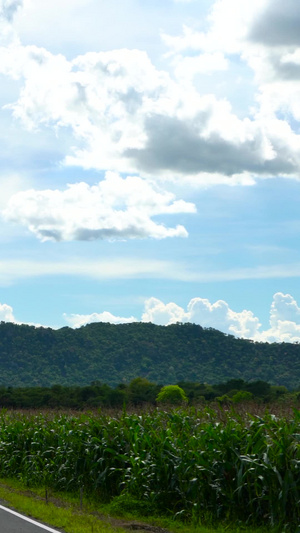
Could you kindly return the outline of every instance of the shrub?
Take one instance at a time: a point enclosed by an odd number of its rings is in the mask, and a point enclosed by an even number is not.
[[[247,402],[253,399],[253,394],[247,391],[238,391],[237,393],[233,395],[232,400],[235,403],[240,403]]]
[[[183,389],[177,385],[168,385],[163,387],[157,396],[156,400],[158,404],[159,403],[173,405],[183,405],[188,403],[188,399]]]

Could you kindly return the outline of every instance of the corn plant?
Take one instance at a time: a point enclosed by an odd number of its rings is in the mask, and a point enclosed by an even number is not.
[[[287,417],[280,417],[269,414],[263,416],[239,415],[233,411],[179,409],[171,411],[157,411],[134,414],[122,413],[119,417],[101,414],[59,415],[52,416],[3,413],[0,418],[0,476],[5,477],[17,477],[29,486],[40,485],[62,491],[83,491],[95,499],[107,501],[125,494],[154,512],[172,515],[188,521],[226,520],[257,525],[267,525],[279,531],[298,531],[300,519],[300,415],[298,411]]]

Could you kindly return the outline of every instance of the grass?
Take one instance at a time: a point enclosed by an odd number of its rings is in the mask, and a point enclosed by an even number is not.
[[[67,533],[125,533],[120,524],[130,525],[131,522],[146,524],[148,532],[153,527],[153,532],[163,529],[175,533],[270,533],[270,529],[256,529],[230,525],[213,528],[202,526],[192,527],[165,518],[148,520],[140,514],[136,515],[129,510],[115,511],[116,515],[112,516],[113,508],[109,505],[96,506],[86,501],[81,507],[79,500],[72,495],[63,495],[50,492],[47,502],[44,488],[28,491],[28,488],[18,481],[14,480],[0,479],[0,498],[10,507],[32,518],[40,521],[52,527],[62,529]]]
[[[11,507],[15,509],[19,512],[38,520],[52,527],[61,529],[67,533],[116,533],[116,531],[124,531],[98,519],[90,513],[86,512],[81,512],[72,505],[61,507],[56,504],[38,499],[34,496],[34,492],[30,495],[16,490],[12,490],[11,483],[8,484],[2,480],[0,488],[0,497]]]

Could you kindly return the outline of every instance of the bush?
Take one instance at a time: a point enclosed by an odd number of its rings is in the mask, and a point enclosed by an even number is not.
[[[243,390],[239,391],[235,394],[233,395],[232,400],[235,403],[240,403],[247,402],[253,399],[253,394],[247,391],[241,391]]]
[[[119,495],[114,497],[109,506],[111,512],[119,516],[133,515],[137,515],[147,517],[155,514],[155,509],[151,503],[147,501],[141,499],[139,500],[128,493],[124,492]]]
[[[157,403],[172,405],[183,405],[188,403],[188,399],[183,389],[177,385],[167,385],[162,388],[158,395],[156,399]]]

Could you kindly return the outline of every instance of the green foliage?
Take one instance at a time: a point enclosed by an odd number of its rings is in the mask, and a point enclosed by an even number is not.
[[[138,377],[131,381],[128,388],[128,402],[134,405],[140,405],[144,403],[155,403],[155,400],[159,387],[152,383],[151,383],[145,378]]]
[[[111,502],[109,506],[110,511],[115,515],[120,516],[125,516],[132,515],[136,514],[144,516],[153,516],[155,513],[155,508],[150,502],[146,501],[146,502],[131,495],[127,492],[124,492],[119,495],[114,497]]]
[[[217,396],[216,401],[222,406],[228,406],[232,403],[232,399],[226,394],[223,395],[218,397]]]
[[[183,405],[188,403],[188,399],[183,389],[177,385],[167,385],[162,388],[157,396],[156,400],[158,404],[177,405]]]
[[[300,449],[299,445],[300,423],[300,412],[295,410],[293,416],[281,419],[269,413],[263,417],[247,415],[243,418],[231,410],[217,412],[211,409],[201,411],[176,409],[168,412],[161,411],[129,415],[125,412],[118,418],[101,415],[59,416],[31,416],[3,413],[0,419],[0,476],[17,478],[30,487],[43,485],[58,491],[72,491],[78,494],[81,488],[88,497],[98,501],[111,501],[116,510],[127,512],[132,504],[137,511],[145,507],[145,512],[162,514],[200,523],[213,520],[274,527],[280,532],[286,531],[296,533],[300,518],[299,487]]]
[[[22,387],[18,388],[8,387],[0,387],[0,408],[19,408],[23,409],[38,408],[70,408],[75,409],[108,408],[121,409],[125,406],[144,407],[148,405],[156,406],[156,400],[161,390],[161,386],[150,382],[145,378],[136,378],[127,385],[123,383],[114,388],[96,381],[85,387],[55,385],[51,387]],[[274,403],[282,405],[285,403],[297,406],[300,402],[300,394],[295,391],[291,393],[284,387],[276,387],[260,381],[247,383],[240,380],[239,389],[230,389],[233,380],[229,382],[215,385],[187,382],[181,382],[175,386],[167,386],[167,392],[163,391],[158,400],[159,402],[161,395],[167,403],[176,405],[177,399],[184,404],[188,402],[191,405],[204,405],[208,402],[217,402],[222,405],[229,405],[233,403],[244,403],[250,400],[260,403]],[[255,397],[249,389],[258,392]],[[169,391],[176,391],[171,393],[171,399],[168,400]],[[182,390],[185,397],[182,397],[182,392],[178,392],[178,388]]]
[[[237,391],[232,397],[233,404],[234,403],[239,403],[248,402],[252,400],[253,398],[253,394],[247,391]]]
[[[19,388],[5,387],[0,387],[0,406],[6,408],[10,407],[17,408],[36,408],[40,407],[59,408],[74,408],[78,409],[104,407],[120,409],[125,405],[141,406],[147,404],[156,405],[156,397],[161,387],[150,382],[144,378],[135,378],[129,385],[121,384],[114,388],[96,381],[92,382],[91,386],[77,387],[78,386],[68,387],[60,385],[55,385],[51,387],[23,387]]]

